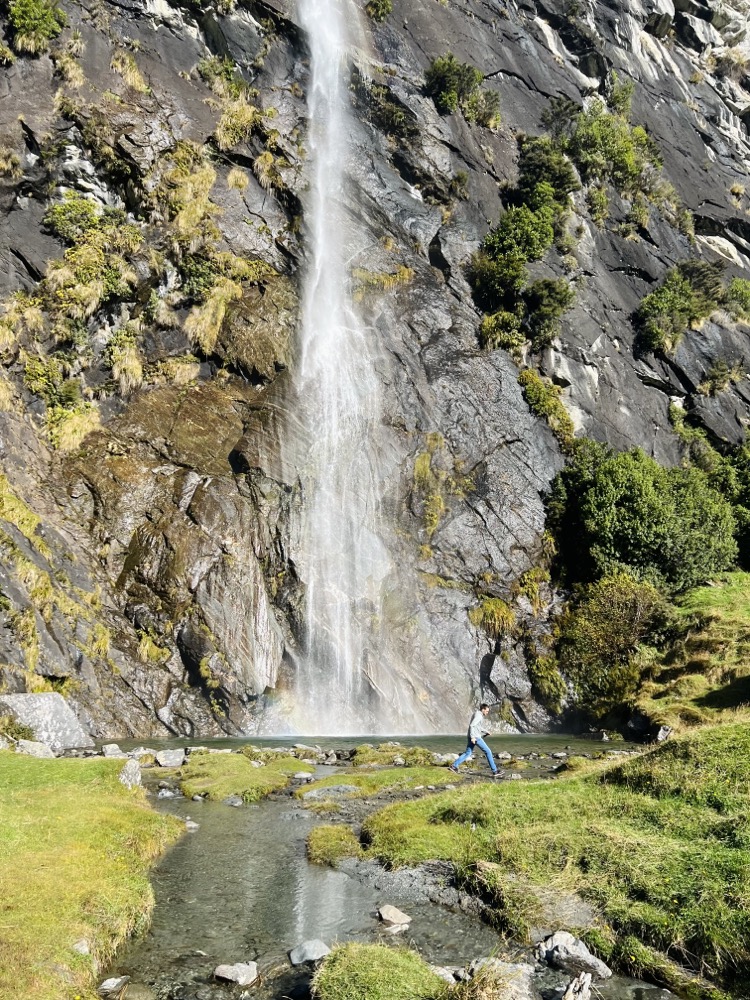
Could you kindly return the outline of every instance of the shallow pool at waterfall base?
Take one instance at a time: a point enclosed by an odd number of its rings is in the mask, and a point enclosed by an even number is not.
[[[311,827],[322,820],[287,797],[237,809],[220,804],[179,799],[158,799],[157,808],[198,823],[198,829],[185,835],[160,863],[154,874],[156,904],[151,931],[125,949],[107,975],[130,975],[129,1000],[227,1000],[242,993],[212,980],[216,965],[257,960],[263,981],[248,991],[253,1000],[308,1000],[310,971],[290,969],[286,951],[307,939],[320,938],[330,945],[336,942],[388,940],[376,918],[376,907],[388,901],[413,917],[409,930],[397,942],[416,948],[432,964],[463,966],[475,958],[495,953],[519,961],[518,949],[502,944],[496,932],[476,918],[430,903],[417,904],[389,893],[386,899],[377,888],[335,870],[309,864],[304,846]],[[666,1000],[668,992],[618,978],[601,985],[601,1000]],[[554,989],[571,978],[551,970],[545,974],[545,1000],[562,995]]]

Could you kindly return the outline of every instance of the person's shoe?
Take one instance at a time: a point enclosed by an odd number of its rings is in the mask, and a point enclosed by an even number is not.
[[[493,779],[496,779],[504,777],[504,773],[498,770],[495,770],[492,775]]]
[[[460,773],[459,772],[458,768],[450,764],[449,769],[450,771],[456,774]]]

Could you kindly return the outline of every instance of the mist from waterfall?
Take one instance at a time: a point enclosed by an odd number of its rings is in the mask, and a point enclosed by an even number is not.
[[[297,464],[303,489],[298,559],[300,574],[306,586],[306,642],[297,666],[294,696],[296,724],[303,731],[324,735],[395,731],[398,708],[378,695],[377,682],[382,582],[389,570],[389,557],[380,539],[378,480],[373,440],[380,420],[380,394],[370,330],[362,323],[352,299],[351,261],[370,239],[347,210],[347,161],[352,157],[346,28],[357,23],[359,13],[349,0],[299,0],[300,21],[307,34],[310,57],[308,158],[309,186],[305,208],[308,231],[308,251],[302,298],[299,362],[295,376],[297,396],[305,423],[306,454]]]

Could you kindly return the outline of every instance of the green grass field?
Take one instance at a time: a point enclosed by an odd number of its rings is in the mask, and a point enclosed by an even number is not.
[[[102,966],[129,934],[147,925],[154,900],[148,874],[153,861],[184,828],[180,822],[150,810],[141,790],[128,791],[118,780],[123,761],[103,760],[41,760],[0,751],[0,1000],[69,1000],[92,997],[93,959]],[[76,953],[72,945],[86,939],[92,952],[87,956]]]
[[[523,935],[535,921],[535,895],[524,886],[538,886],[576,893],[595,906],[600,915],[599,928],[586,933],[599,954],[625,972],[659,982],[690,998],[746,997],[750,972],[750,724],[736,724],[703,729],[615,767],[549,782],[534,781],[501,786],[471,785],[411,802],[391,805],[367,819],[363,831],[370,853],[391,867],[438,858],[455,861],[468,883],[495,906],[499,925],[510,933]]]

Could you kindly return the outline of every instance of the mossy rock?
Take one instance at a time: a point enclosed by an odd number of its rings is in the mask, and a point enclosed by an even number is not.
[[[290,362],[292,342],[297,320],[298,304],[292,281],[280,275],[247,289],[241,300],[230,307],[215,349],[218,355],[248,376],[256,375],[270,382],[280,369],[287,368]]]

